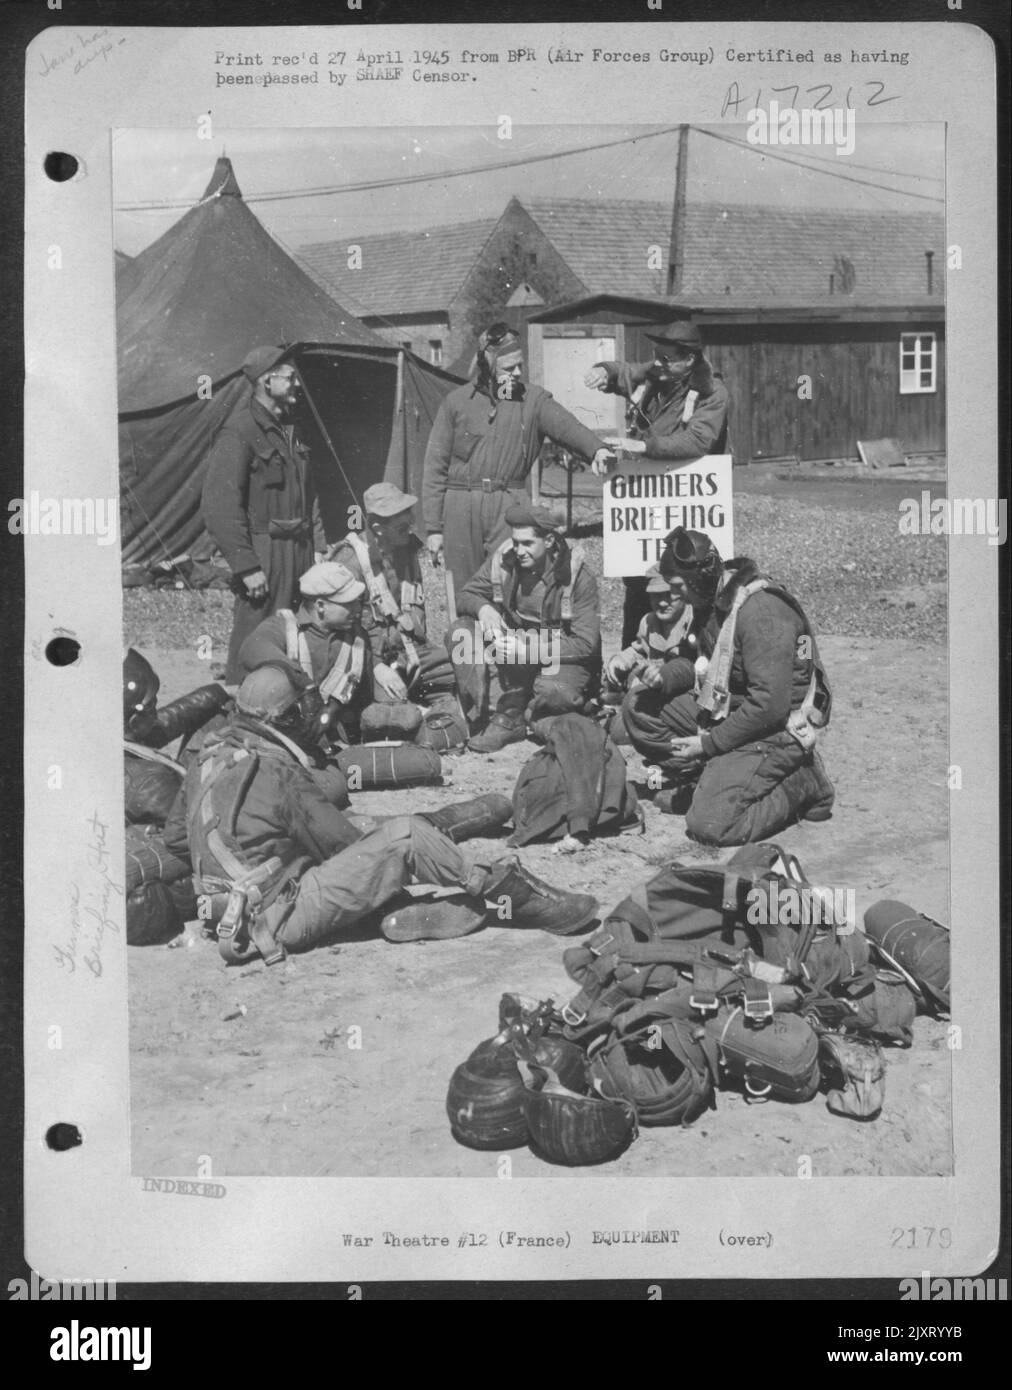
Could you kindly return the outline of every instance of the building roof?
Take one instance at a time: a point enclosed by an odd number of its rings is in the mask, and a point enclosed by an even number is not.
[[[685,212],[682,281],[676,299],[700,307],[840,306],[842,299],[863,305],[939,305],[944,299],[944,220],[937,212],[865,212],[742,204],[688,203]],[[502,219],[486,219],[407,233],[354,237],[300,248],[301,258],[313,276],[363,316],[445,311],[457,296],[480,252]],[[666,296],[673,204],[645,199],[532,199],[522,204],[589,292],[654,299]],[[347,268],[347,245],[361,244],[364,264],[355,272]],[[932,292],[927,291],[926,250],[934,252]]]
[[[673,202],[626,199],[568,199],[533,199],[523,204],[590,292],[605,291],[634,296],[657,296],[666,294]],[[660,259],[660,266],[652,269],[649,262]],[[649,255],[650,247],[657,247],[660,254]]]
[[[438,226],[417,232],[346,236],[337,241],[300,246],[297,257],[318,282],[352,306],[361,316],[424,313],[446,308],[458,294],[467,275],[499,221],[496,217],[482,220]],[[354,243],[362,248],[362,268],[349,270],[347,248]]]
[[[687,206],[683,274],[678,297],[704,305],[764,305],[772,308],[793,305],[839,305],[842,298],[864,305],[938,305],[944,298],[944,220],[940,212],[864,212],[731,204],[699,204]],[[926,250],[933,252],[932,289],[928,294]]]

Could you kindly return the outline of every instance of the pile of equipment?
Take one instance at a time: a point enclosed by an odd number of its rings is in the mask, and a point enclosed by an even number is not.
[[[795,857],[773,844],[744,846],[726,865],[669,865],[617,905],[596,932],[564,953],[563,964],[580,991],[564,1007],[505,994],[500,1005],[499,1033],[481,1044],[454,1073],[446,1103],[452,1132],[458,1142],[474,1148],[504,1149],[527,1144],[544,1159],[571,1166],[613,1160],[635,1137],[640,1126],[687,1125],[716,1104],[717,1092],[734,1088],[751,1101],[807,1102],[822,1091],[831,1113],[871,1121],[882,1111],[885,1085],[884,1046],[909,1047],[916,1010],[947,1014],[949,1003],[949,930],[902,903],[884,900],[868,908],[861,932],[829,891],[811,887]]]

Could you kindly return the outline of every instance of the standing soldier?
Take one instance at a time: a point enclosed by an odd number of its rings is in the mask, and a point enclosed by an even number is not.
[[[297,373],[284,348],[275,346],[253,349],[241,367],[252,388],[218,434],[211,449],[202,500],[204,521],[231,569],[235,603],[225,679],[226,684],[236,684],[242,677],[237,655],[244,640],[263,619],[297,599],[299,576],[307,571],[325,544],[309,468],[307,451],[290,420],[301,395]]]
[[[528,501],[526,481],[546,437],[603,469],[610,455],[597,436],[554,400],[550,393],[525,381],[520,339],[504,324],[495,324],[479,336],[476,380],[449,393],[440,407],[431,432],[424,463],[423,506],[428,548],[436,563],[441,555],[459,592],[507,532],[503,517],[511,504]]]
[[[630,403],[627,412],[628,439],[622,441],[627,451],[641,453],[648,458],[684,463],[727,451],[728,392],[719,376],[715,376],[705,355],[699,329],[690,321],[676,320],[663,327],[656,335],[646,335],[657,347],[653,361],[635,364],[604,362],[594,365],[583,379],[589,388],[624,396]],[[640,621],[649,610],[645,577],[626,578],[622,648],[632,645]]]

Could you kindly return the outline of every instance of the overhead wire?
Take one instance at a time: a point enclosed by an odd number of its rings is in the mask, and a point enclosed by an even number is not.
[[[944,205],[945,199],[937,196],[894,187],[864,179],[853,177],[830,167],[821,167],[817,164],[799,162],[797,158],[772,152],[768,145],[755,145],[717,134],[711,129],[693,126],[691,129],[710,138],[754,154],[798,168],[850,183],[861,185],[899,196],[934,202]]]

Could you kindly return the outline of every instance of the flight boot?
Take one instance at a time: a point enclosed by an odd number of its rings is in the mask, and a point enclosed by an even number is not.
[[[501,794],[489,793],[468,801],[455,803],[435,810],[417,813],[424,819],[448,836],[456,844],[472,838],[493,836],[512,818],[512,802]]]
[[[524,741],[527,736],[526,723],[522,713],[496,712],[491,718],[483,731],[470,737],[467,744],[468,750],[488,754],[494,753],[511,744]]]
[[[595,920],[599,904],[593,895],[569,892],[555,888],[534,876],[515,858],[496,861],[488,872],[488,878],[482,890],[484,897],[507,911],[508,915],[492,914],[489,918],[490,923],[515,928],[537,928],[556,935],[569,935],[582,929]]]

